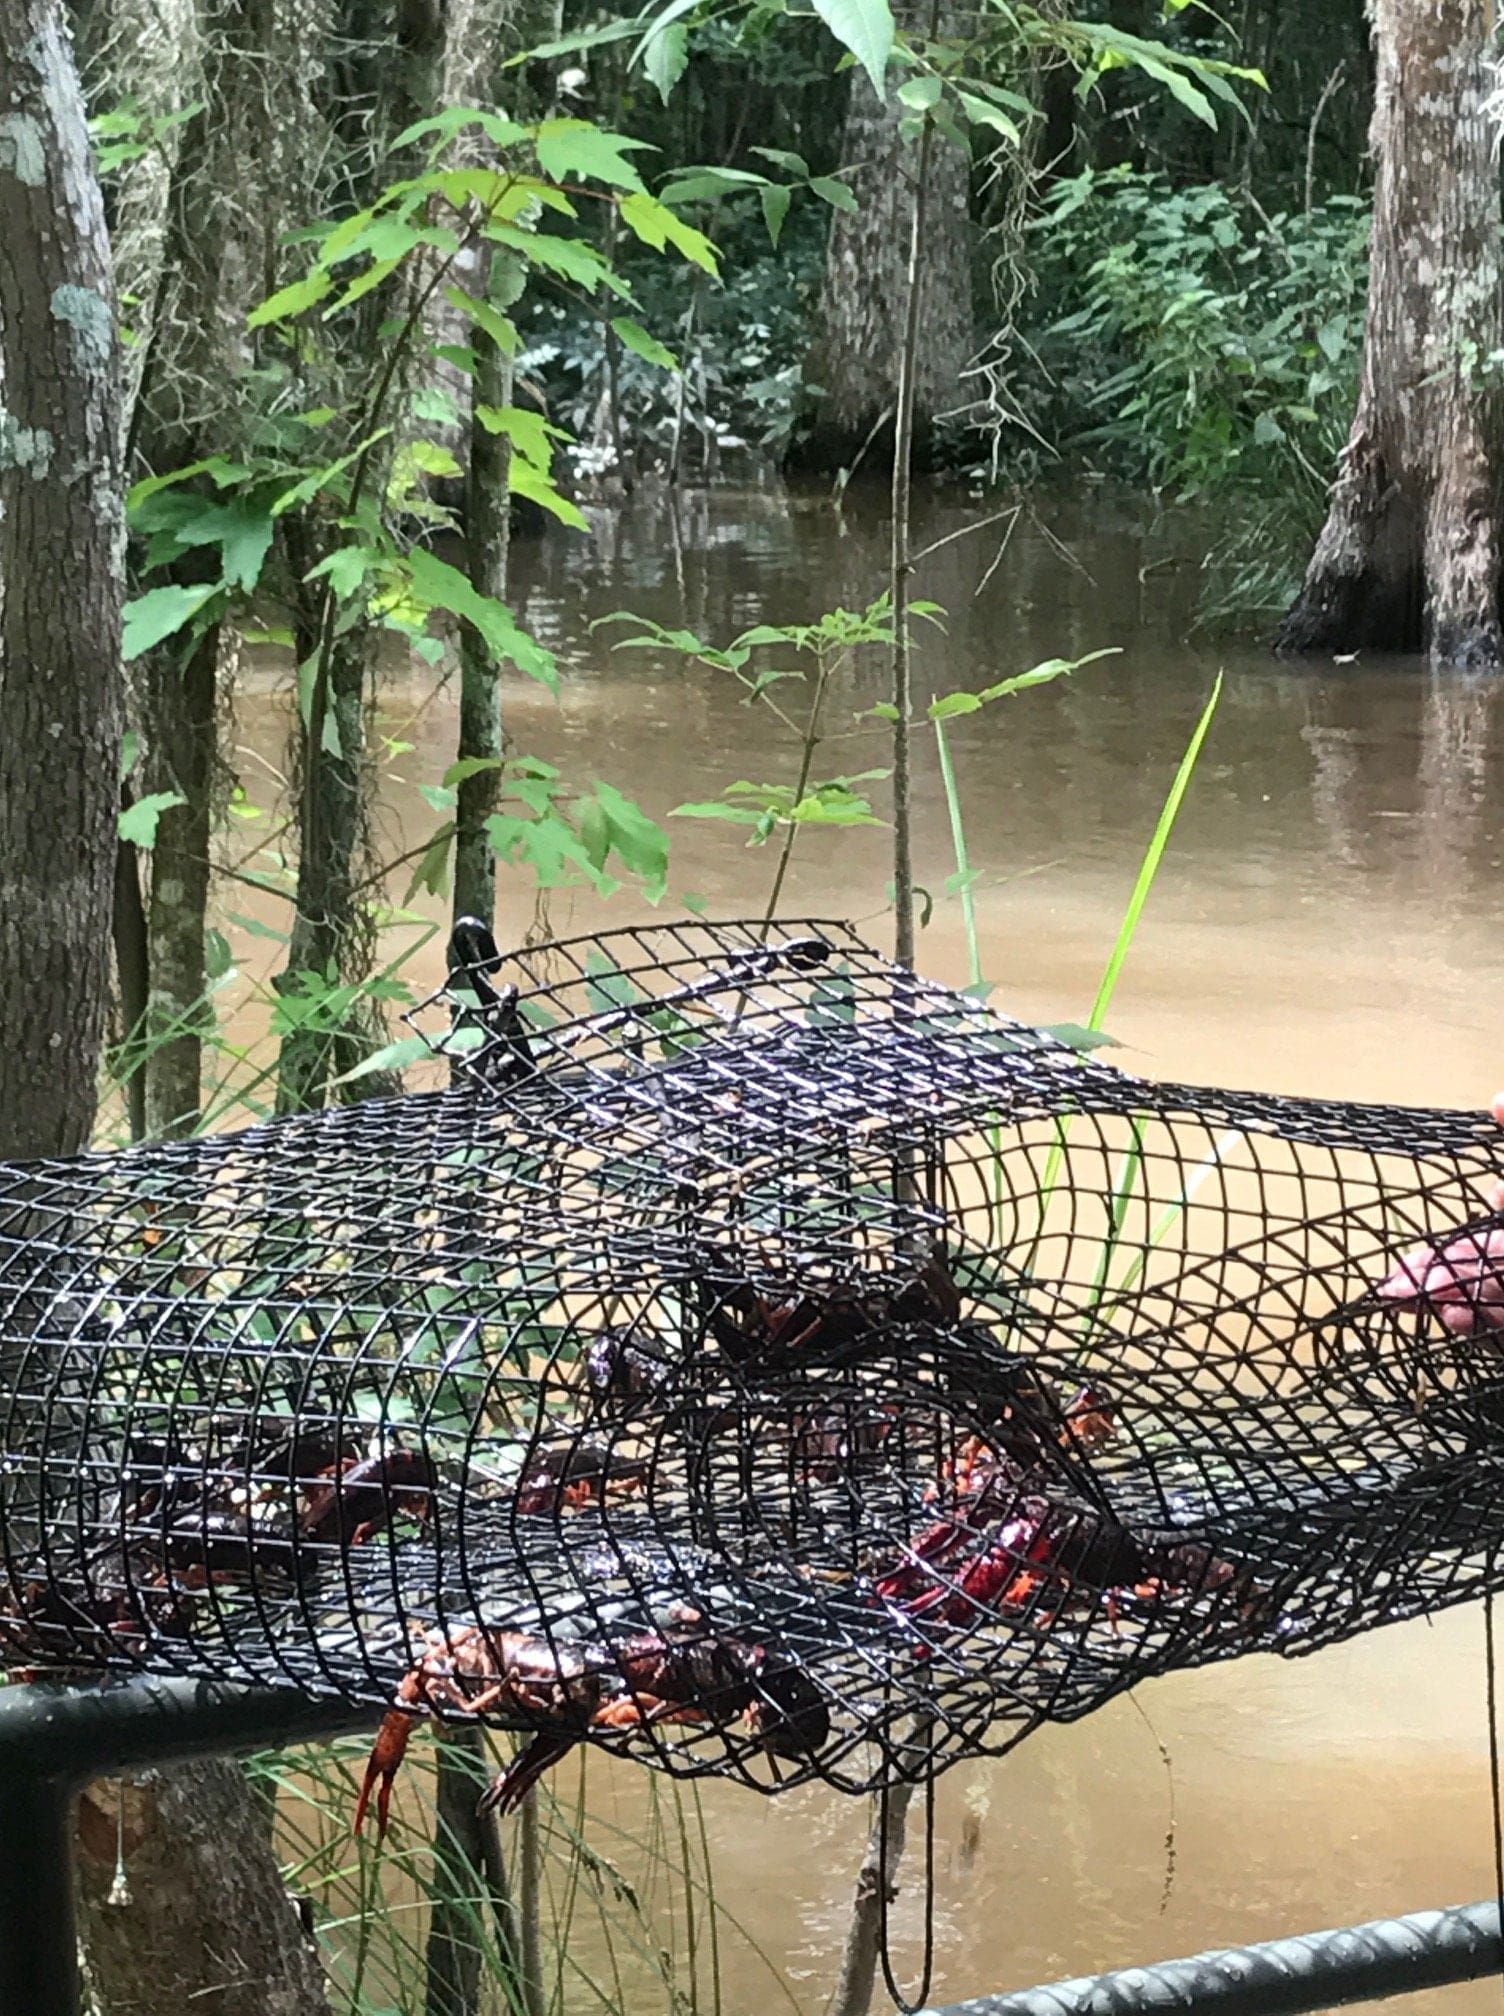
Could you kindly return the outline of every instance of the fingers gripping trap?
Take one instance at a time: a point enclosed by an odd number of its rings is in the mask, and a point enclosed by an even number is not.
[[[780,929],[686,923],[538,947],[503,964],[480,931],[462,931],[445,995],[413,1013],[455,1086],[166,1147],[0,1170],[0,1662],[9,1672],[126,1670],[268,1684],[392,1709],[367,1787],[383,1809],[413,1715],[475,1716],[534,1738],[495,1795],[504,1805],[578,1740],[621,1748],[679,1774],[728,1773],[767,1789],[815,1778],[855,1792],[1010,1745],[1042,1720],[1076,1718],[1150,1674],[1263,1649],[1291,1655],[1498,1587],[1504,1548],[1504,1288],[1504,1226],[1485,1209],[1504,1135],[1473,1116],[1228,1094],[1140,1080],[891,966],[837,924]]]

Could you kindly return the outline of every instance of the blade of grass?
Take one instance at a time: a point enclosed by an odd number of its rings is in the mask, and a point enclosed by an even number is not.
[[[945,725],[941,719],[931,719],[949,820],[969,966],[970,985],[977,987],[983,983],[976,915],[968,850],[963,823],[961,802]]]
[[[1183,801],[1220,699],[1224,675],[1219,671],[1176,771],[1144,855],[1086,1025],[1098,1031],[1111,1002],[1145,906],[1161,866]],[[1028,1264],[1031,1272],[1043,1229],[1043,1215],[1058,1179],[1068,1136],[1068,1122],[1056,1124],[1055,1137],[1042,1179],[1040,1196],[1041,1218]],[[1123,1185],[1124,1195],[1134,1179],[1134,1169],[1124,1170]]]
[[[1146,903],[1161,866],[1175,823],[1220,699],[1223,677],[1219,670],[1209,696],[1178,767],[1147,848],[1088,1019],[1088,1028],[1100,1030],[1114,993]]]

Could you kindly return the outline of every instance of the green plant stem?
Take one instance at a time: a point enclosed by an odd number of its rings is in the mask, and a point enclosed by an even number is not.
[[[819,728],[824,698],[832,670],[829,655],[821,651],[814,690],[802,739],[801,764],[795,788],[792,809],[796,810],[803,801],[808,786],[815,751],[820,741]],[[783,843],[762,926],[761,936],[764,940],[776,917],[798,830],[797,821],[791,817],[786,827]]]
[[[939,764],[949,819],[968,956],[970,984],[975,987],[983,984],[975,903],[971,883],[971,873],[960,799],[951,753],[944,723],[938,719],[933,722]]]
[[[895,961],[912,970],[915,955],[911,780],[911,657],[908,623],[913,432],[916,389],[919,312],[928,173],[933,140],[933,124],[926,114],[921,131],[914,183],[903,335],[895,416],[891,500],[890,594],[893,629],[891,664],[893,722],[893,760]],[[938,30],[939,0],[933,0],[929,34],[932,42]]]
[[[1219,672],[1173,779],[1147,847],[1091,1009],[1088,1026],[1100,1032],[1144,908],[1160,868],[1183,801],[1218,704],[1222,688],[1222,676]],[[1054,1139],[1041,1182],[1041,1205],[1051,1197],[1065,1155],[1069,1122],[1056,1121]],[[1132,1170],[1125,1172],[1124,1182],[1132,1182]],[[1036,1241],[1043,1228],[1042,1216]],[[1027,1266],[1033,1268],[1032,1252]]]

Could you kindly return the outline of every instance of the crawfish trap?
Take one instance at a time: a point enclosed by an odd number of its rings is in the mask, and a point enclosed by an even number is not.
[[[449,985],[413,1019],[453,1072],[450,1086],[194,1141],[0,1170],[0,1664],[13,1673],[130,1672],[259,1685],[389,1713],[366,1786],[383,1807],[412,1717],[477,1717],[525,1738],[492,1798],[508,1805],[571,1743],[589,1739],[682,1774],[724,1773],[770,1790],[815,1778],[852,1793],[920,1777],[1090,1710],[1151,1674],[1259,1650],[1293,1655],[1496,1587],[1504,1541],[1504,1356],[1489,1327],[1382,1288],[1406,1246],[1487,1235],[1504,1134],[1476,1116],[1223,1093],[1140,1079],[891,965],[837,924],[774,928],[684,922],[539,946],[502,962],[479,929],[457,932]]]

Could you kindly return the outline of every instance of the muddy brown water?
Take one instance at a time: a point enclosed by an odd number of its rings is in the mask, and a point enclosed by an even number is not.
[[[1141,529],[1130,509],[1041,508],[1038,520],[951,539],[923,563],[918,588],[949,611],[919,661],[924,689],[976,688],[1049,657],[1115,647],[1115,658],[951,724],[988,977],[1006,1011],[1044,1021],[1085,1016],[1163,795],[1219,666],[1225,689],[1199,772],[1106,1021],[1131,1069],[1188,1081],[1402,1102],[1481,1105],[1504,1079],[1499,1029],[1504,687],[1394,663],[1289,667],[1256,648],[1186,640],[1195,589],[1195,528]],[[1294,1662],[1261,1657],[1156,1682],[1076,1726],[1039,1732],[1009,1759],[953,1769],[938,1787],[935,1866],[936,2000],[1489,1893],[1493,1882],[1480,1610],[1474,1607]],[[519,613],[565,665],[562,699],[511,679],[504,698],[513,741],[577,779],[618,782],[658,817],[739,777],[791,780],[789,739],[728,680],[661,653],[617,650],[592,620],[623,608],[724,641],[736,629],[866,604],[882,587],[887,531],[878,505],[771,489],[635,502],[592,514],[591,533],[518,543],[513,570]],[[819,2010],[831,1984],[866,1813],[814,1789],[769,1799],[711,1784],[700,1791],[718,1897],[737,1923],[720,1926],[721,2008]],[[399,747],[382,763],[381,835],[390,855],[419,846],[436,819],[418,791],[452,759],[456,694],[422,667],[395,670],[381,697],[381,728]],[[589,1836],[661,1913],[648,1940],[671,1946],[688,1993],[686,1927],[640,1847],[665,1784],[598,1758],[589,1765]],[[784,899],[785,914],[849,915],[885,943],[886,832],[806,834]],[[692,891],[720,915],[758,911],[774,864],[731,827],[671,819],[673,896]],[[937,899],[918,956],[937,979],[969,978],[934,748],[918,736],[916,874]],[[856,717],[882,695],[880,667],[859,662],[834,689],[819,771],[854,772],[883,762],[881,735]],[[237,705],[243,768],[254,797],[275,799],[284,720],[264,678],[252,673]],[[549,918],[559,932],[633,919],[641,900],[556,894]],[[585,1979],[610,1975],[589,1913],[572,1933],[568,2007],[600,2006]],[[912,1980],[920,1948],[919,1884],[906,1879],[891,1920],[899,1973]],[[921,501],[916,544],[945,540],[982,513],[954,495]],[[225,927],[246,975],[269,971],[276,948],[228,918]],[[648,1968],[624,1960],[630,2007],[667,2005]],[[245,890],[226,909],[280,925],[277,905]],[[531,921],[531,897],[513,880],[501,900],[514,930]],[[1496,2006],[1498,1983],[1451,1992],[1456,2011]],[[425,983],[438,979],[436,939],[411,969]],[[709,2008],[703,1921],[696,2000]]]

